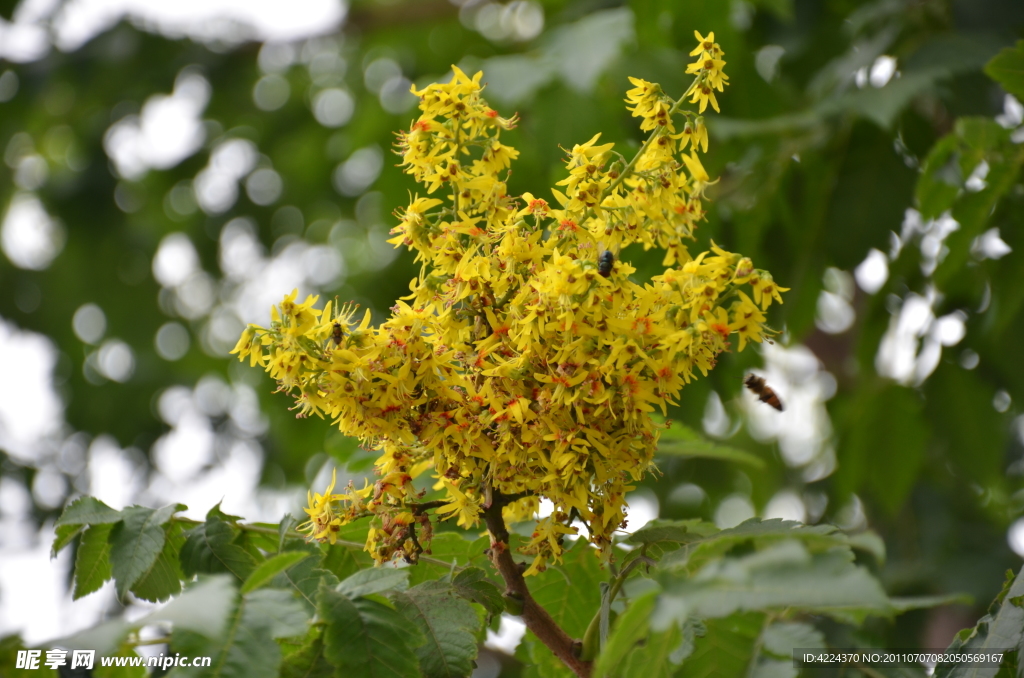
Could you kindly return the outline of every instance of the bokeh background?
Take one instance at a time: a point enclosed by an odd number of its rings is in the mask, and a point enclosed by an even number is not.
[[[732,83],[708,117],[713,202],[693,252],[715,243],[747,255],[791,290],[769,320],[782,332],[775,345],[722,356],[713,374],[687,387],[671,417],[757,459],[738,464],[666,456],[661,472],[633,494],[632,528],[648,519],[702,516],[727,527],[755,515],[876,529],[889,551],[880,575],[892,595],[966,592],[976,601],[871,624],[861,632],[894,647],[943,647],[957,629],[973,624],[1024,553],[1024,309],[1024,190],[1016,164],[993,179],[984,161],[966,172],[952,160],[940,173],[946,187],[982,205],[971,222],[920,213],[914,187],[928,151],[966,115],[992,119],[1024,143],[1024,108],[981,71],[991,57],[1024,36],[1024,5],[1018,0],[507,0],[266,0],[24,0],[0,3],[0,522],[0,636],[18,632],[28,644],[43,643],[119,612],[110,585],[74,604],[67,590],[70,550],[51,561],[52,522],[70,496],[89,493],[116,507],[184,502],[198,519],[215,503],[250,520],[277,521],[337,464],[344,477],[363,477],[374,457],[318,420],[296,420],[266,376],[227,357],[245,323],[268,323],[270,305],[292,290],[359,302],[379,323],[416,274],[410,254],[386,244],[393,213],[417,187],[395,165],[393,134],[417,115],[410,87],[449,77],[451,64],[485,72],[486,98],[506,117],[518,110],[523,122],[506,138],[521,151],[508,185],[544,197],[562,175],[561,151],[600,132],[627,152],[643,140],[622,101],[630,75],[660,82],[670,94],[683,91],[694,30],[716,32]],[[741,385],[750,369],[766,376],[788,407],[782,415],[756,401]],[[640,280],[657,272],[660,255],[626,249]],[[509,650],[514,629],[491,644]]]

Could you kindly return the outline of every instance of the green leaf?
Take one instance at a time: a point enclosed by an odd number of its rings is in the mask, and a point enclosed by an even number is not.
[[[112,576],[111,566],[109,558],[110,550],[109,537],[113,524],[98,524],[88,527],[84,532],[77,552],[74,573],[75,580],[73,598],[76,600],[97,590]]]
[[[388,597],[395,603],[396,610],[415,623],[426,638],[426,642],[415,649],[423,675],[427,678],[456,678],[470,675],[473,670],[478,648],[476,637],[482,626],[480,618],[470,605],[457,594],[453,586],[447,582],[435,580],[418,585],[404,592],[391,592]]]
[[[823,633],[810,624],[798,622],[777,622],[767,627],[762,636],[762,651],[780,658],[792,659],[792,652],[794,648],[823,648],[827,647]]]
[[[182,569],[187,578],[199,573],[229,572],[241,581],[245,581],[255,568],[255,561],[249,553],[235,542],[240,532],[234,527],[215,515],[208,515],[207,521],[187,532],[187,539],[180,553]]]
[[[290,591],[278,589],[260,589],[245,596],[245,614],[261,624],[266,626],[272,638],[276,639],[304,635],[308,629],[309,616],[299,599]]]
[[[920,596],[906,597],[891,597],[890,602],[894,611],[898,613],[919,609],[925,609],[953,604],[958,604],[969,605],[973,603],[973,597],[967,594],[948,594],[946,595]]]
[[[58,527],[66,525],[87,525],[115,523],[122,519],[122,514],[91,496],[84,496],[77,499],[67,506],[54,525]],[[184,510],[183,506],[175,510]]]
[[[142,599],[152,602],[161,602],[173,595],[177,595],[181,590],[181,581],[183,577],[179,561],[179,553],[185,541],[180,524],[172,523],[165,532],[165,543],[160,555],[146,573],[131,588],[132,593]]]
[[[330,676],[334,674],[334,667],[324,658],[324,649],[322,637],[318,634],[314,639],[297,651],[286,657],[281,664],[280,678],[316,678]]]
[[[735,527],[711,533],[694,540],[691,533],[684,531],[676,535],[685,547],[665,554],[658,564],[663,568],[685,567],[692,570],[744,543],[752,542],[755,547],[763,547],[780,542],[798,540],[818,551],[848,544],[848,538],[832,525],[804,525],[800,523],[778,519],[763,520],[752,518]],[[670,531],[666,530],[656,533],[666,537],[672,536]],[[705,524],[700,524],[697,529],[708,529]]]
[[[755,455],[740,449],[720,444],[706,438],[690,428],[674,421],[670,428],[662,432],[656,453],[661,455],[696,458],[703,458],[747,464],[756,468],[762,468],[766,465],[763,460]]]
[[[397,569],[380,567],[362,570],[341,581],[335,589],[350,598],[355,598],[372,594],[385,592],[393,589],[404,590],[408,587],[408,568]]]
[[[413,649],[426,641],[417,626],[395,610],[375,600],[361,598],[354,601],[342,593],[331,590],[322,584],[318,596],[318,614],[326,624],[323,639],[326,659],[338,669],[336,675],[366,678],[412,678],[421,676],[418,659]]]
[[[973,628],[960,631],[948,648],[948,652],[985,652],[1018,649],[1024,640],[1024,607],[1021,603],[1024,595],[1024,567],[1004,590],[993,603],[988,614],[981,618]],[[934,673],[935,678],[985,678],[997,675],[997,669],[974,666],[965,666],[953,667],[939,664]]]
[[[311,553],[304,551],[287,551],[278,554],[261,563],[244,582],[240,592],[245,594],[263,586],[272,580],[277,574],[312,555]]]
[[[163,526],[175,512],[181,509],[181,505],[170,505],[157,510],[136,506],[127,508],[122,512],[123,520],[114,526],[110,535],[111,550],[109,556],[119,598],[123,599],[126,594],[136,582],[148,572],[160,555],[165,543],[165,531]]]
[[[961,275],[969,259],[973,240],[984,232],[991,220],[997,204],[1016,183],[1024,160],[1024,148],[1018,145],[1006,145],[1000,153],[977,154],[971,168],[983,159],[989,164],[989,171],[985,179],[985,186],[980,191],[963,193],[955,203],[952,210],[952,216],[960,225],[960,229],[952,233],[945,242],[949,252],[936,269],[933,277],[937,286],[944,289],[949,281]]]
[[[804,543],[791,539],[739,557],[720,558],[710,562],[693,577],[682,578],[672,573],[664,573],[659,578],[665,590],[656,618],[673,618],[681,623],[688,618],[708,619],[725,617],[737,612],[778,610],[788,608],[829,615],[842,621],[859,624],[868,614],[890,615],[893,611],[885,594],[878,582],[867,570],[853,564],[853,553],[846,547],[836,547],[822,553],[812,553]]]
[[[705,634],[696,641],[693,654],[683,662],[682,673],[688,677],[701,678],[712,676],[744,676],[755,657],[756,643],[763,626],[764,615],[756,613],[732,614],[726,618],[705,620]]]
[[[208,656],[213,659],[210,668],[176,668],[168,675],[174,678],[196,677],[235,678],[277,678],[281,659],[281,651],[273,636],[272,630],[274,623],[263,616],[266,611],[265,606],[252,609],[245,597],[238,596],[223,633],[215,638],[207,638],[188,631],[172,634],[171,650],[189,656]],[[259,591],[252,595],[269,592]]]
[[[926,410],[933,425],[933,435],[937,438],[936,445],[966,476],[986,486],[993,486],[1003,479],[1006,430],[1002,415],[991,406],[996,389],[994,384],[974,370],[966,370],[955,364],[941,364],[923,386],[927,397]]]
[[[986,64],[984,71],[987,75],[1000,84],[1006,92],[1012,94],[1019,100],[1024,101],[1024,40],[1018,42],[1014,48],[1004,48]]]
[[[922,166],[922,171],[918,179],[915,192],[917,206],[924,219],[934,219],[952,206],[963,185],[964,179],[959,163],[959,156],[957,152],[959,141],[956,134],[949,134],[933,145]]]
[[[580,539],[563,553],[563,561],[561,565],[550,566],[546,571],[532,578],[529,582],[531,592],[534,598],[571,637],[582,638],[590,621],[600,607],[601,597],[599,585],[607,576],[594,550],[585,539]]]
[[[55,536],[51,548],[51,559],[56,557],[58,553],[74,539],[83,529],[83,525],[63,525],[55,527]]]
[[[282,575],[299,594],[310,611],[316,609],[316,601],[321,579],[325,581],[329,588],[335,588],[339,583],[338,579],[333,573],[319,567],[316,559],[306,559],[288,569]]]
[[[627,657],[641,641],[648,637],[650,617],[655,607],[659,595],[659,591],[651,591],[634,599],[616,620],[606,642],[594,665],[594,678],[618,678]]]
[[[667,520],[659,519],[650,521],[642,528],[627,537],[627,542],[634,544],[649,544],[661,541],[671,541],[683,544],[700,541],[713,534],[720,532],[719,528],[698,518],[683,520]]]
[[[677,625],[671,624],[666,630],[650,632],[644,642],[639,643],[627,656],[621,674],[610,674],[623,678],[669,678],[677,667],[671,658],[682,641],[682,635]]]
[[[232,610],[236,593],[231,576],[220,574],[203,577],[196,583],[188,588],[180,595],[161,608],[153,612],[138,622],[139,626],[157,623],[171,623],[175,631],[188,630],[210,638],[217,638],[223,633],[228,617]]]
[[[489,540],[486,536],[473,540],[466,539],[461,532],[443,532],[435,535],[431,542],[430,553],[433,558],[460,567],[472,566],[481,567],[487,565],[487,557],[484,552],[489,548]],[[414,567],[410,568],[410,585],[414,586],[428,580],[437,579],[448,575],[451,570],[451,565],[442,565],[432,562],[421,561]]]
[[[890,383],[879,391],[865,390],[853,406],[847,426],[849,432],[843,445],[839,449],[839,462],[846,467],[840,479],[843,492],[855,492],[867,485],[880,506],[894,516],[904,504],[924,464],[925,449],[929,436],[929,427],[924,415],[924,403],[916,391]]]
[[[525,678],[573,678],[573,672],[567,667],[538,639],[531,632],[527,632],[522,641],[516,649],[515,655],[524,665],[521,676]]]
[[[500,614],[504,609],[504,599],[498,587],[488,579],[485,571],[475,567],[470,567],[457,572],[452,579],[452,585],[456,593],[467,600],[477,603],[484,607],[488,614],[493,615]]]
[[[84,496],[75,500],[67,506],[55,524],[55,536],[51,549],[51,558],[56,556],[74,537],[80,533],[84,526],[116,523],[122,519],[121,513],[113,509],[102,502],[90,496]]]

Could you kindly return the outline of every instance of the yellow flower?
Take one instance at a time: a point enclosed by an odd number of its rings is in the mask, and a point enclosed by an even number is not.
[[[414,562],[431,529],[430,515],[416,509],[426,490],[412,479],[432,469],[437,481],[427,501],[443,500],[433,518],[452,518],[464,529],[479,525],[487,496],[523,497],[503,510],[506,520],[531,520],[542,497],[554,504],[554,513],[538,521],[523,551],[534,559],[526,574],[538,573],[561,557],[565,535],[575,534],[578,519],[603,558],[610,558],[613,534],[623,526],[626,494],[651,466],[659,430],[650,415],[677,401],[680,390],[700,373],[706,375],[737,333],[740,350],[770,334],[763,310],[784,291],[749,259],[712,244],[709,252],[692,254],[685,245],[704,218],[703,192],[712,181],[697,153],[707,151],[708,136],[703,117],[689,112],[682,134],[675,135],[671,111],[676,105],[657,84],[631,77],[627,107],[652,134],[632,161],[595,136],[569,150],[562,189],[509,196],[505,181],[517,151],[499,140],[516,118],[503,118],[482,99],[482,77],[454,69],[451,82],[411,88],[420,99],[420,116],[397,140],[402,168],[432,195],[411,197],[408,206],[397,211],[391,243],[413,248],[423,268],[385,321],[372,327],[368,310],[356,326],[353,305],[313,308],[314,296],[299,304],[294,291],[273,311],[270,329],[247,327],[233,352],[263,366],[296,401],[298,415],[320,414],[378,454],[375,479],[363,488],[333,495],[334,477],[325,494],[309,494],[304,529],[312,540],[332,541],[339,527],[359,517],[372,516],[366,549],[379,563],[398,557]],[[721,47],[699,34],[694,88],[683,98],[719,109],[713,93],[727,84]],[[664,272],[647,282],[634,280],[628,246],[665,249]]]
[[[332,544],[336,543],[338,529],[341,524],[341,519],[335,515],[332,503],[342,496],[332,494],[336,481],[336,468],[332,473],[332,479],[324,494],[317,494],[307,493],[308,507],[303,510],[309,515],[309,520],[296,528],[300,531],[309,531],[309,540],[328,541]]]

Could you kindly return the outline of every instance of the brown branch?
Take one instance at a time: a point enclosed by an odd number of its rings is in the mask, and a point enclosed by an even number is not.
[[[523,604],[522,619],[528,629],[580,678],[590,678],[593,663],[579,659],[580,644],[562,630],[544,608],[535,601],[530,593],[520,568],[513,559],[509,546],[509,534],[502,515],[502,508],[514,498],[501,495],[495,489],[493,504],[482,512],[491,538],[490,559],[506,584],[506,596],[521,600]]]

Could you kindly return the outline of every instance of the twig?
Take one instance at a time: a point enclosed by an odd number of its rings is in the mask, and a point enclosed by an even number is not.
[[[593,664],[578,657],[578,644],[561,629],[544,608],[537,603],[530,593],[524,578],[509,549],[509,534],[502,515],[502,508],[514,498],[504,496],[495,491],[493,503],[482,512],[491,538],[490,559],[506,584],[506,595],[519,599],[523,602],[522,618],[527,628],[553,652],[578,678],[590,678]]]

